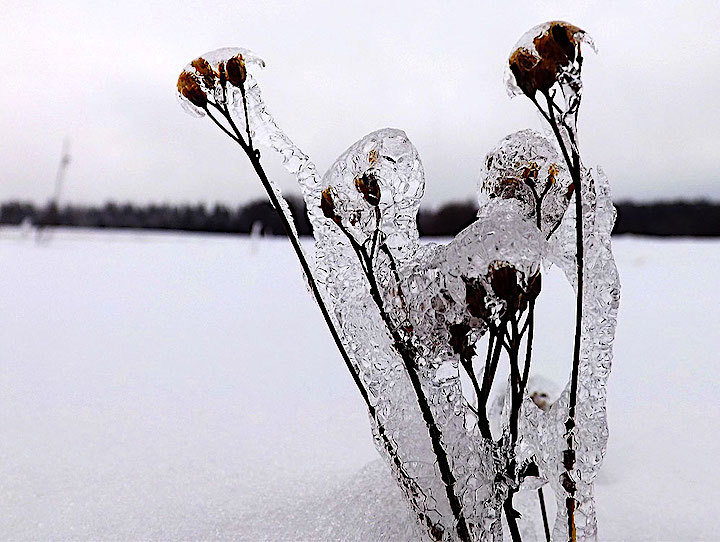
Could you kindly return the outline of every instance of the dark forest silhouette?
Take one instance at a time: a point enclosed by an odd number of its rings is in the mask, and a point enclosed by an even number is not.
[[[253,231],[267,235],[283,235],[281,224],[270,204],[264,201],[255,201],[242,206],[230,207],[219,204],[209,207],[202,205],[143,205],[108,203],[102,206],[66,205],[59,206],[55,204],[39,207],[27,202],[12,201],[0,204],[0,225],[15,225],[29,223],[38,227],[62,226],[67,227],[166,230],[243,234]],[[697,202],[617,203],[618,219],[614,230],[614,234],[633,234],[659,236],[720,236],[720,203]],[[447,203],[435,209],[421,209],[417,219],[421,236],[452,236],[474,221],[477,208],[473,202]],[[300,235],[311,235],[311,227],[307,219],[301,198],[289,198],[288,202],[296,221]]]

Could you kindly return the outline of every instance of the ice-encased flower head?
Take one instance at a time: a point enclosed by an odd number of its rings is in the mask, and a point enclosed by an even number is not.
[[[546,92],[558,81],[560,74],[576,60],[582,43],[586,43],[595,51],[595,46],[589,35],[578,27],[564,21],[552,21],[535,26],[523,35],[513,48],[505,72],[505,82],[508,93],[512,96],[523,94],[533,98],[537,92]]]
[[[264,61],[251,51],[241,48],[231,48],[227,47],[215,50],[204,54],[190,62],[183,70],[178,79],[177,90],[179,99],[184,109],[193,116],[200,117],[205,115],[205,111],[209,99],[218,104],[225,104],[232,108],[241,97],[240,90],[255,68],[261,68],[265,66]]]
[[[487,154],[481,174],[479,190],[479,203],[481,208],[493,200],[515,200],[521,204],[521,208],[526,217],[539,223],[540,229],[547,234],[555,230],[566,210],[573,190],[571,177],[555,145],[539,132],[527,129],[509,135],[502,139],[494,149]]]

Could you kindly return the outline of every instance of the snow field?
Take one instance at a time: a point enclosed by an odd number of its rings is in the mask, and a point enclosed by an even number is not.
[[[399,533],[405,513],[381,464],[365,466],[377,458],[363,406],[304,285],[289,244],[282,240],[175,234],[97,232],[58,230],[41,244],[22,230],[0,229],[0,539],[341,539],[344,532],[362,532],[373,538]],[[715,465],[720,449],[717,346],[719,342],[720,241],[614,239],[623,290],[608,402],[611,437],[605,463],[596,486],[602,540],[717,540],[720,529],[720,476]],[[572,294],[555,269],[545,275],[538,316],[536,371],[561,385],[566,381],[571,350]]]

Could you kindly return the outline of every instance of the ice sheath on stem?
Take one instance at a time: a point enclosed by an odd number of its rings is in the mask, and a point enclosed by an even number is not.
[[[349,147],[320,180],[310,159],[280,130],[264,104],[254,73],[264,63],[246,49],[222,49],[202,56],[185,67],[178,81],[178,95],[189,112],[207,117],[245,152],[280,217],[328,328],[367,407],[378,450],[386,460],[406,498],[415,520],[407,526],[407,537],[434,540],[501,540],[506,529],[513,540],[531,540],[549,530],[542,500],[536,518],[519,515],[513,504],[514,496],[527,490],[543,496],[542,486],[549,484],[559,503],[553,538],[591,539],[596,535],[592,483],[602,458],[607,432],[604,411],[605,391],[619,290],[609,240],[614,214],[605,178],[581,168],[573,129],[580,96],[565,68],[571,55],[568,43],[577,48],[584,35],[553,22],[539,29],[544,36],[536,51],[520,55],[523,69],[543,68],[528,79],[547,86],[552,65],[567,107],[561,115],[551,85],[545,88],[549,110],[561,136],[555,142],[530,129],[508,136],[485,159],[478,220],[448,243],[419,245],[416,218],[424,187],[424,173],[417,151],[403,132],[389,128],[371,133]],[[556,263],[574,284],[582,280],[576,270],[575,215],[583,222],[587,267],[579,297],[587,308],[569,389],[545,411],[537,407],[526,393],[533,354],[536,303],[542,268]],[[262,167],[258,145],[278,151],[287,169],[296,176],[307,207],[316,242],[314,264],[305,256],[285,201]],[[501,414],[492,414],[490,393],[503,385],[496,381],[497,367],[507,361],[510,371]],[[566,431],[569,406],[576,398],[574,431]],[[487,353],[478,354],[475,347],[483,334],[489,337]],[[577,466],[566,468],[568,441],[577,458]],[[550,55],[556,64],[545,66],[531,55]],[[470,378],[473,390],[463,390],[461,368]],[[579,213],[567,207],[574,195]],[[576,485],[570,493],[568,480]]]

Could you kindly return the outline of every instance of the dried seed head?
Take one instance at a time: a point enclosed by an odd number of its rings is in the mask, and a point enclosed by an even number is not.
[[[244,60],[242,54],[237,54],[237,55],[227,60],[226,65],[227,80],[236,87],[242,87],[245,83],[247,74]]]
[[[528,190],[524,188],[522,183],[516,178],[508,175],[506,176],[499,177],[492,183],[489,178],[485,182],[485,188],[488,192],[490,197],[492,198],[513,199],[524,200],[524,193]]]
[[[466,277],[462,277],[465,284],[466,292],[466,303],[468,311],[473,317],[482,319],[486,321],[489,320],[491,313],[486,303],[487,290],[479,279],[470,279]]]
[[[320,206],[324,216],[338,224],[342,223],[341,222],[341,218],[336,214],[334,202],[330,187],[329,187],[322,191],[321,198]]]
[[[579,45],[578,36],[585,34],[581,29],[573,25],[559,21],[554,21],[549,24],[545,30],[533,38],[534,51],[526,47],[518,47],[511,55],[509,59],[509,67],[520,90],[530,97],[534,97],[537,91],[545,93],[557,82],[559,73],[576,58],[576,52]]]
[[[191,65],[197,72],[200,76],[207,90],[209,90],[214,88],[217,75],[205,58],[200,57],[192,61]]]
[[[555,184],[557,180],[559,173],[559,168],[557,164],[551,163],[548,167],[548,174],[546,180],[546,189]]]
[[[523,180],[528,186],[535,187],[539,171],[539,167],[537,163],[531,161],[527,166],[523,168],[522,175]]]
[[[378,181],[376,175],[371,172],[366,172],[360,177],[355,179],[355,188],[362,194],[364,198],[370,205],[375,206],[379,204],[381,195]]]
[[[192,104],[197,107],[204,109],[207,107],[208,98],[194,75],[186,71],[183,71],[178,78],[177,87],[180,94]]]
[[[513,266],[505,262],[495,262],[489,266],[489,281],[495,295],[499,298],[505,301],[509,310],[515,311],[521,308],[522,300],[522,290],[519,284],[518,277],[519,273]]]

